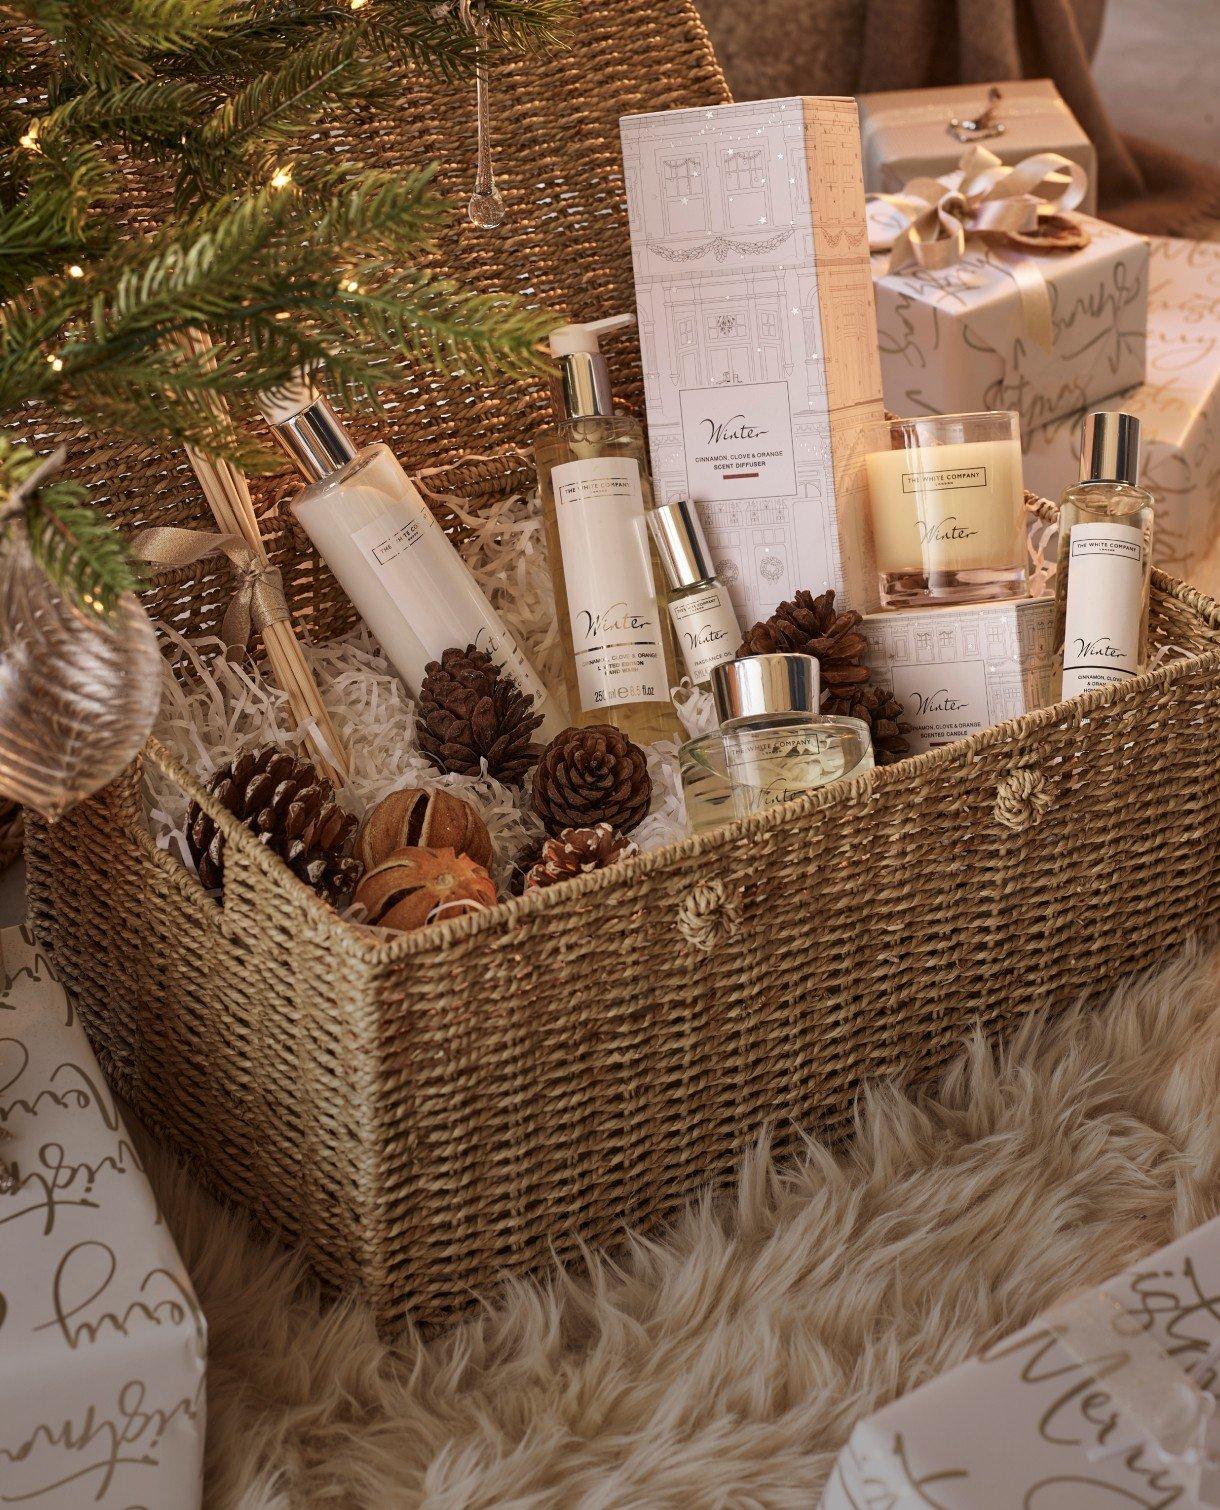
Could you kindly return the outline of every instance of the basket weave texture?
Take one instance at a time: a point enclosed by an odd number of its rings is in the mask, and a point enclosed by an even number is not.
[[[137,768],[53,826],[29,821],[30,912],[118,1090],[207,1180],[303,1249],[328,1284],[361,1287],[384,1323],[441,1323],[496,1280],[658,1219],[704,1181],[722,1176],[763,1124],[843,1130],[865,1078],[928,1072],[948,1058],[970,1021],[996,1029],[1109,984],[1220,920],[1220,609],[1191,588],[1155,575],[1152,639],[1191,654],[1135,679],[653,854],[385,944],[343,923],[153,742],[143,755],[211,813],[227,840],[223,905],[150,838]],[[453,227],[442,256],[484,287],[526,287],[580,319],[632,306],[617,127],[622,112],[723,101],[724,83],[689,6],[620,0],[585,9],[576,53],[514,65],[497,84],[501,177],[511,213],[503,234]],[[546,398],[526,384],[475,394],[454,381],[423,385],[376,427],[416,469],[522,443],[543,420]],[[389,164],[439,155],[442,183],[457,195],[474,177],[470,99],[409,78],[404,111],[332,146]],[[77,437],[73,457],[123,524],[209,522],[185,462]],[[260,503],[300,621],[321,638],[348,627],[351,609],[278,508],[296,485],[287,475],[264,487]],[[159,585],[153,609],[196,633],[214,629],[227,580],[202,566]],[[456,466],[435,486],[479,503],[530,481],[518,456]],[[624,397],[639,400],[638,361],[624,343],[615,365]]]

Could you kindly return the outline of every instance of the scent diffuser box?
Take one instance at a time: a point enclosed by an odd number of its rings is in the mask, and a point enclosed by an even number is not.
[[[1097,165],[1095,148],[1050,79],[1008,81],[992,87],[999,93],[993,99],[988,86],[973,84],[866,94],[858,97],[866,191],[899,192],[914,177],[939,177],[955,169],[964,148],[977,140],[1009,166],[1037,153],[1053,151],[1080,165],[1088,176],[1089,188],[1081,207],[1088,214],[1095,213]]]
[[[34,1504],[42,1510],[77,1510],[84,1505],[120,1510],[137,1504],[186,1510],[199,1505],[202,1488],[206,1327],[187,1276],[77,1015],[30,931],[14,927],[0,932],[0,1124],[11,1136],[0,1143],[0,1169],[12,1172],[13,1188],[0,1191],[0,1504]]]
[[[793,98],[623,117],[621,132],[654,484],[662,500],[691,496],[699,506],[718,569],[744,625],[766,616],[799,588],[835,588],[844,603],[864,610],[877,604],[861,470],[852,441],[859,423],[881,417],[882,407],[855,104],[849,99]]]
[[[1094,1290],[1079,1293],[1065,1280],[1065,1298],[1027,1326],[857,1423],[833,1470],[820,1510],[852,1510],[861,1506],[937,1506],[944,1510],[1102,1510],[1106,1507],[1170,1506],[1191,1510],[1220,1503],[1212,1414],[1220,1333],[1220,1226],[1219,1218],[1159,1250]]]
[[[861,628],[870,645],[866,657],[874,682],[890,690],[904,705],[911,752],[916,754],[978,734],[983,730],[1055,701],[1054,604],[1048,597],[957,608],[902,609],[867,615]]]
[[[1080,216],[1091,242],[1078,251],[1023,255],[1023,266],[1014,264],[1012,253],[970,241],[960,260],[939,271],[912,264],[897,273],[887,273],[889,253],[876,253],[873,262],[885,404],[899,416],[1005,409],[1018,411],[1025,432],[1144,382],[1149,252],[1145,239],[1098,220]],[[1044,347],[1025,322],[1018,280],[1032,273],[1046,280],[1053,339]],[[869,207],[877,232],[888,224],[888,206]]]
[[[1220,245],[1158,237],[1151,244],[1146,384],[1112,400],[1106,405],[1138,415],[1142,426],[1142,482],[1156,498],[1157,510],[1153,552],[1155,564],[1209,592],[1220,590],[1220,336]],[[1025,441],[1024,474],[1028,487],[1048,497],[1057,497],[1077,477],[1084,412],[1078,412],[1035,430]]]

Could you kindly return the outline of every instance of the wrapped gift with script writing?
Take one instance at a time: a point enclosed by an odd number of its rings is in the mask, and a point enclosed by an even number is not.
[[[0,1502],[39,1510],[79,1510],[86,1506],[191,1510],[200,1503],[204,1413],[205,1326],[189,1281],[81,1026],[28,929],[10,928],[0,933],[0,1130],[0,1332]]]
[[[822,1501],[822,1510],[930,1506],[945,1510],[1105,1510],[1109,1507],[1188,1510],[1220,1506],[1220,1442],[1213,1395],[1220,1352],[1220,1224],[1219,1218],[1134,1265],[1096,1291],[1070,1296],[1032,1324],[858,1423],[836,1464]]]

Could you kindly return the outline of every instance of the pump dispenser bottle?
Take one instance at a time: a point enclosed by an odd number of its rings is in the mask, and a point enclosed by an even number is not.
[[[663,581],[646,519],[653,504],[642,427],[633,417],[614,413],[607,363],[598,346],[602,335],[628,327],[635,318],[625,314],[587,324],[562,326],[551,333],[549,350],[559,363],[561,417],[555,429],[537,436],[535,447],[543,516],[563,648],[570,717],[577,726],[610,723],[641,744],[680,737],[680,726],[669,696],[675,680],[671,629],[657,587]]]
[[[378,442],[358,449],[326,400],[304,382],[279,396],[264,395],[259,402],[277,438],[310,484],[291,503],[292,510],[414,697],[418,696],[428,662],[439,659],[445,649],[473,644],[489,653],[533,700],[545,719],[536,737],[548,741],[565,725],[545,688],[390,448]]]
[[[1136,676],[1146,665],[1154,499],[1139,484],[1140,428],[1138,418],[1121,412],[1095,412],[1086,417],[1081,452],[1081,482],[1065,491],[1060,504],[1057,585],[1057,641],[1063,648],[1062,698],[1067,698]]]

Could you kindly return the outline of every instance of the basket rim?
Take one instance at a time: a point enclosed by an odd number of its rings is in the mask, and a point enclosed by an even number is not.
[[[1136,701],[1147,689],[1166,686],[1201,669],[1220,672],[1220,646],[1199,656],[1181,656],[1132,679],[1036,709],[958,741],[830,785],[759,814],[747,815],[706,834],[694,835],[596,871],[499,903],[495,907],[428,925],[386,941],[364,925],[345,920],[295,876],[251,832],[207,793],[201,781],[152,735],[140,755],[207,811],[229,842],[274,885],[294,885],[312,919],[343,952],[371,969],[393,966],[414,955],[429,953],[485,933],[506,931],[621,882],[625,876],[643,876],[732,848],[742,841],[755,842],[805,816],[872,800],[874,793],[920,780],[926,773],[948,765],[967,766],[973,758],[1001,744],[1015,744],[1067,720],[1079,726],[1093,717]],[[224,903],[211,895],[172,852],[156,844],[150,831],[141,828],[136,840],[184,898],[217,909],[218,920],[224,918]],[[1220,604],[1195,588],[1154,568],[1153,586],[1199,616],[1211,628],[1220,630]]]

